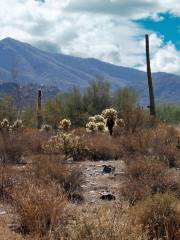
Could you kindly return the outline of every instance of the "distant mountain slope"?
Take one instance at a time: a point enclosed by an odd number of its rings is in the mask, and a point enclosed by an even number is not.
[[[63,91],[70,89],[74,86],[78,86],[82,89],[86,88],[89,82],[97,77],[101,77],[106,79],[110,82],[112,89],[116,89],[118,87],[134,87],[140,95],[143,102],[147,101],[147,93],[148,95],[147,87],[146,72],[141,71],[130,68],[122,67],[103,62],[96,59],[86,59],[59,54],[54,54],[40,50],[28,44],[20,42],[10,38],[0,41],[0,82],[17,82],[24,85],[34,83],[32,84],[54,86]],[[155,90],[155,94],[159,102],[160,101],[180,102],[180,76],[164,73],[155,73],[153,75]]]
[[[0,99],[4,98],[6,96],[12,96],[16,103],[17,103],[20,101],[23,106],[35,106],[33,105],[37,104],[37,95],[38,89],[40,89],[41,88],[43,92],[43,103],[50,99],[51,99],[57,96],[60,92],[57,88],[48,86],[40,86],[36,84],[27,84],[20,87],[18,84],[12,82],[8,82],[6,83],[0,83]]]

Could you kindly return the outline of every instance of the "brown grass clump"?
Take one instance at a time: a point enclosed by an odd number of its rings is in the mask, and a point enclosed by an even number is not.
[[[19,217],[20,229],[19,229],[21,233],[26,234],[41,236],[50,235],[53,230],[60,220],[65,208],[66,204],[66,199],[61,189],[56,186],[52,184],[46,185],[40,184],[36,185],[35,183],[30,182],[27,180],[22,183],[14,189],[12,196],[13,200],[13,203]]]
[[[7,201],[7,202],[11,200],[11,192],[14,185],[15,177],[15,176],[17,173],[18,172],[11,167],[12,166],[7,166],[4,164],[0,164],[0,200],[3,202]]]
[[[168,167],[163,163],[153,159],[149,158],[143,158],[141,159],[136,159],[132,162],[127,165],[126,174],[126,182],[123,188],[122,189],[121,188],[123,197],[131,203],[129,204],[134,204],[138,201],[146,198],[146,197],[156,193],[163,193],[167,191],[173,191],[177,193],[178,194],[180,194],[180,188],[179,175],[176,176],[175,172],[168,169]]]
[[[168,166],[173,167],[178,165],[178,162],[180,157],[180,153],[176,147],[177,143],[178,135],[177,131],[172,127],[164,125],[165,124],[161,124],[154,128],[141,129],[139,132],[132,134],[128,133],[118,138],[120,146],[124,149],[124,155],[129,158],[133,155],[141,155],[152,156],[156,158],[158,160],[165,162]]]
[[[151,122],[151,125],[155,125],[155,121],[153,124],[153,121],[148,117],[150,116],[146,115],[143,109],[139,107],[129,106],[124,106],[120,113],[120,118],[124,118],[123,119],[125,123],[125,130],[131,133],[134,133],[138,131],[138,130],[148,126]]]
[[[54,182],[56,185],[60,185],[65,192],[65,193],[70,201],[76,202],[83,201],[81,186],[83,183],[83,176],[80,169],[75,165],[69,166],[68,165],[68,164],[62,162],[62,159],[60,159],[60,156],[50,155],[52,156],[39,155],[33,158],[33,165],[32,172],[34,176],[35,179],[43,181],[45,183]]]
[[[14,164],[21,163],[22,159],[21,159],[25,150],[25,148],[22,139],[22,133],[8,133],[10,132],[4,133],[0,132],[0,161],[6,163],[10,163]]]
[[[75,217],[74,217],[73,221],[70,221],[66,228],[64,232],[63,240],[83,240],[87,239],[96,240],[139,240],[137,239],[146,240],[143,237],[144,233],[134,232],[134,228],[132,224],[130,224],[128,216],[120,204],[115,206],[106,205],[92,209],[89,211],[82,212],[76,211]]]
[[[4,226],[5,227],[1,226],[0,227],[0,236],[2,240],[26,240],[23,238],[24,237],[14,232],[10,231],[10,229],[8,227]]]
[[[36,129],[32,129],[28,128],[29,129],[25,129],[22,137],[25,147],[27,154],[38,154],[43,152],[43,151],[42,147],[44,143],[48,140],[51,135],[51,132],[45,133],[40,131]]]
[[[87,142],[87,146],[88,150],[87,157],[89,160],[97,161],[102,160],[109,160],[116,159],[116,160],[122,156],[122,153],[120,149],[119,148],[119,144],[117,140],[118,139],[113,139],[113,138],[105,134],[99,133],[93,133],[91,134],[87,134],[86,137],[89,140],[85,142]]]
[[[159,193],[151,197],[149,197],[135,206],[130,213],[132,217],[133,219],[134,217],[134,223],[136,226],[140,226],[142,231],[147,233],[147,240],[155,239],[172,240],[178,240],[180,236],[180,200],[177,199],[174,194],[170,193],[165,193],[163,194]]]

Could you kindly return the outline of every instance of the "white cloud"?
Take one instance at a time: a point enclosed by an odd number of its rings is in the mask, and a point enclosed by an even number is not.
[[[180,5],[179,1],[173,0],[102,0],[91,0],[87,1],[83,0],[46,0],[45,3],[29,0],[6,0],[1,3],[0,14],[0,26],[1,30],[0,35],[1,39],[8,36],[15,38],[19,40],[26,41],[44,49],[48,49],[51,51],[57,51],[77,56],[88,57],[92,57],[111,62],[115,64],[143,69],[145,61],[144,35],[147,31],[130,20],[149,16],[156,21],[162,20],[158,13],[165,11],[170,11],[177,15],[180,14]],[[180,74],[180,66],[178,66],[179,58],[179,53],[171,43],[164,45],[162,37],[152,33],[150,41],[151,45],[152,67],[153,71],[163,71],[174,72]]]
[[[168,44],[158,50],[154,55],[152,61],[152,67],[153,71],[159,71],[159,70],[163,72],[172,72],[178,74],[180,74],[180,55],[175,48],[175,47],[172,43],[168,43]]]
[[[72,11],[86,12],[90,12],[106,14],[114,14],[123,17],[131,19],[139,19],[143,17],[149,17],[153,16],[153,15],[157,17],[159,12],[160,13],[166,11],[172,12],[173,14],[180,15],[180,4],[179,0],[102,0],[92,0],[88,1],[82,0],[69,0],[69,4],[67,4],[67,10]]]

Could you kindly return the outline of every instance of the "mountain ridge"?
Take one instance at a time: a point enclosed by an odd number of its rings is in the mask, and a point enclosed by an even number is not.
[[[16,82],[23,85],[29,84],[33,84],[51,86],[58,88],[62,91],[67,91],[75,86],[79,87],[82,91],[90,84],[88,83],[98,77],[103,78],[110,82],[112,90],[114,90],[119,87],[133,87],[139,94],[143,103],[148,101],[147,81],[147,77],[145,72],[132,68],[122,66],[114,65],[113,64],[104,62],[94,58],[83,58],[71,56],[63,54],[53,53],[44,51],[30,45],[30,44],[18,41],[11,38],[6,38],[0,41],[0,83],[11,82]],[[159,72],[153,74],[155,91],[155,95],[158,101],[180,102],[180,97],[177,91],[180,87],[180,76],[174,74]]]

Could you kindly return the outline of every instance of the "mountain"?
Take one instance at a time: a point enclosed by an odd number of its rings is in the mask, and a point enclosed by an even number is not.
[[[148,90],[147,89],[147,80],[146,73],[135,69],[118,66],[95,59],[91,58],[81,58],[60,54],[56,54],[40,50],[28,44],[9,38],[7,38],[0,41],[0,83],[14,82],[22,85],[35,84],[35,85],[52,86],[62,91],[66,91],[70,89],[74,86],[78,86],[82,90],[88,86],[89,82],[98,77],[108,80],[113,90],[119,87],[134,87],[141,97],[141,102],[147,103]],[[162,73],[154,73],[153,76],[155,92],[155,95],[158,101],[175,102],[180,102],[180,76],[172,74]]]

